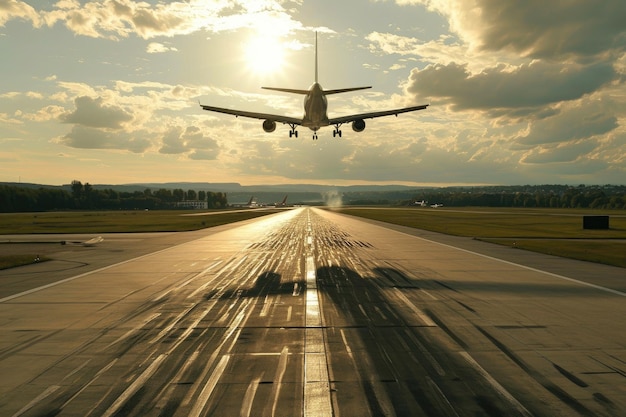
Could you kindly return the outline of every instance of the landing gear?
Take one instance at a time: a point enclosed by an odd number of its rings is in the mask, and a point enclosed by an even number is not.
[[[290,133],[289,131],[289,136],[290,138],[295,136],[297,139],[298,135],[298,132],[296,130],[296,126],[294,125],[290,125],[291,129]]]
[[[313,139],[312,137],[313,140],[318,140],[318,136],[316,131],[313,135]]]
[[[333,137],[339,136],[341,139],[342,135],[342,131],[340,129],[340,124],[339,124],[335,126],[335,130],[333,132]]]

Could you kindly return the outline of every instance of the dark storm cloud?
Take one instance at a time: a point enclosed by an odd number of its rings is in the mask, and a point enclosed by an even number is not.
[[[451,63],[447,65],[433,64],[421,70],[415,69],[411,72],[407,91],[417,96],[441,99],[451,104],[454,110],[472,109],[493,110],[529,108],[548,105],[558,102],[577,99],[596,90],[616,78],[616,74],[611,63],[602,62],[588,65],[564,65],[537,61],[513,69],[504,65],[485,69],[477,74],[471,74],[466,65]]]
[[[75,99],[75,103],[76,109],[72,112],[65,113],[60,116],[61,121],[65,123],[71,123],[84,126],[98,128],[121,129],[123,124],[132,120],[133,116],[120,107],[105,104],[103,98],[99,97],[95,99],[87,96],[82,96]]]

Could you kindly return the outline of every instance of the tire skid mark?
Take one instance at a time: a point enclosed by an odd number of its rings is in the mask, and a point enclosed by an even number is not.
[[[552,382],[545,376],[528,365],[520,358],[516,355],[501,342],[480,326],[475,325],[473,326],[489,340],[512,361],[522,369],[526,373],[535,380],[547,390],[559,399],[565,404],[577,412],[585,416],[594,416],[594,413],[556,384]]]

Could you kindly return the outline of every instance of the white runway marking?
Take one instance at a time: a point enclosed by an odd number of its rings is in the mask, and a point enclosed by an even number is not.
[[[316,274],[314,257],[309,252],[306,259],[305,267],[306,289],[306,316],[304,370],[304,416],[330,417],[333,415],[331,401],[328,368],[320,310],[319,299],[316,282]],[[312,246],[312,236],[308,235],[307,240],[307,245]]]
[[[223,373],[230,358],[230,355],[223,355],[210,378],[198,397],[198,399],[189,414],[190,417],[199,417],[203,411],[218,381]]]
[[[375,226],[380,227],[386,230],[391,230],[410,237],[453,249],[499,262],[513,266],[518,267],[535,272],[544,274],[552,277],[582,285],[620,296],[626,296],[625,292],[620,291],[594,284],[557,274],[512,262],[486,255],[480,253],[446,244],[438,242],[421,237],[412,235],[408,233],[386,228],[376,225]]]

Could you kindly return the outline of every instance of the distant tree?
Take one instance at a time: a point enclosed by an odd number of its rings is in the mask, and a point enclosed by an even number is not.
[[[83,185],[80,181],[76,180],[73,180],[71,184],[72,194],[73,198],[78,199],[82,198],[83,189]]]
[[[179,202],[184,200],[185,196],[185,194],[183,190],[181,189],[174,189],[172,193],[174,200],[174,201]]]
[[[163,202],[169,202],[173,200],[173,196],[172,191],[167,189],[162,188],[158,190],[157,190],[154,195],[155,197]]]

